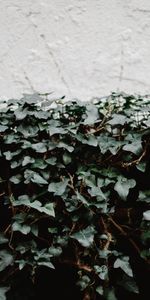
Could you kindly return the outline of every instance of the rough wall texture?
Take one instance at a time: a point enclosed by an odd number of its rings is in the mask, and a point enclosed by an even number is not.
[[[45,92],[53,92],[73,97],[78,97],[83,100],[98,96],[106,95],[113,91],[122,90],[137,93],[150,93],[150,0],[41,0],[0,0],[0,97],[19,97],[24,93],[30,93],[34,91]]]

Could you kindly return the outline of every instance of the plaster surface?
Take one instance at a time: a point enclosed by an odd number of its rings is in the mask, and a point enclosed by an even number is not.
[[[150,93],[150,0],[103,0],[0,0],[0,98],[7,97],[5,98],[20,97],[24,93],[32,93],[36,91],[41,93],[52,92],[60,96],[77,97],[82,100],[88,100],[92,98],[110,94],[113,91],[125,91],[131,93],[139,93],[141,94]]]

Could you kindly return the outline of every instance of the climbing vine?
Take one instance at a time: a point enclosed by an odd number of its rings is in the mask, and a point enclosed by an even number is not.
[[[59,264],[69,265],[76,271],[77,285],[81,291],[84,299],[100,299],[115,300],[120,299],[117,291],[121,288],[131,293],[144,295],[146,291],[146,280],[142,283],[142,275],[138,269],[142,268],[147,275],[149,271],[150,213],[150,110],[150,98],[123,94],[112,93],[109,97],[88,102],[57,100],[52,102],[38,95],[26,95],[21,99],[0,102],[0,299],[10,299],[17,278],[25,271],[29,276],[34,287],[37,272],[42,267],[53,269]]]

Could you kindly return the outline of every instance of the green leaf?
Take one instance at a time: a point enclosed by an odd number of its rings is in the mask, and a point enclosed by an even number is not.
[[[53,167],[56,163],[56,159],[57,161],[56,157],[53,157],[46,159],[45,162],[50,165],[53,165]]]
[[[21,135],[25,138],[31,137],[35,137],[37,135],[39,128],[38,130],[38,126],[28,125],[29,126],[22,124],[18,126],[17,131],[21,133]]]
[[[37,224],[32,224],[31,227],[31,231],[34,236],[38,237],[39,229]]]
[[[3,233],[0,233],[0,245],[8,243],[8,239],[5,237]]]
[[[8,126],[2,125],[0,125],[0,132],[3,132],[8,129]]]
[[[34,144],[32,144],[32,150],[33,148],[36,152],[41,153],[45,153],[47,150],[47,148],[45,144],[41,142]]]
[[[127,117],[125,115],[117,114],[114,113],[112,116],[112,119],[108,121],[108,124],[113,126],[117,125],[121,126],[120,125],[122,126],[127,122],[129,121]]]
[[[30,226],[25,224],[21,224],[17,222],[14,222],[12,225],[12,229],[13,231],[17,231],[21,232],[21,233],[26,235],[31,231],[31,227]]]
[[[54,127],[50,126],[49,128],[49,132],[50,136],[54,135],[55,134],[65,134],[67,132],[64,128],[60,127]]]
[[[51,246],[48,250],[48,251],[50,254],[50,255],[55,257],[60,256],[62,252],[62,248],[61,247],[57,247]]]
[[[15,175],[17,176],[13,176],[9,179],[12,183],[17,184],[21,182],[22,178],[23,177],[19,174]]]
[[[121,268],[129,277],[133,277],[133,272],[130,265],[129,261],[129,257],[127,256],[125,256],[121,258],[117,258],[115,262],[114,263],[114,268]]]
[[[129,144],[125,145],[124,145],[122,149],[126,151],[132,152],[133,153],[137,155],[139,155],[140,154],[142,150],[142,146],[141,141],[135,141]]]
[[[142,172],[144,173],[146,169],[146,162],[140,162],[140,163],[136,165],[136,168]]]
[[[143,215],[143,219],[146,221],[150,221],[150,210],[148,210],[144,212]]]
[[[114,189],[119,195],[121,199],[126,200],[127,197],[129,193],[129,190],[134,187],[135,187],[136,183],[137,182],[133,179],[128,179],[124,177],[120,176],[119,175],[117,183],[115,184]]]
[[[49,192],[53,192],[55,194],[53,195],[61,196],[63,195],[65,191],[69,181],[69,179],[64,179],[64,181],[58,182],[53,182],[49,184],[48,189]]]
[[[0,300],[7,300],[6,294],[7,292],[10,288],[11,287],[0,286]]]
[[[48,182],[41,176],[37,173],[34,173],[32,178],[31,179],[32,182],[39,184],[48,184]]]
[[[20,107],[14,111],[15,117],[16,115],[16,120],[22,120],[27,116],[28,112],[27,108],[23,109]]]
[[[105,134],[101,134],[99,138],[98,139],[98,144],[102,154],[104,154],[108,151],[109,151],[114,155],[116,154],[124,142],[120,141],[117,141],[113,138]]]
[[[37,263],[39,266],[43,266],[47,267],[51,269],[55,269],[54,265],[50,262],[46,261],[40,261]]]
[[[115,293],[115,292],[114,288],[108,289],[109,288],[105,289],[104,294],[106,300],[117,300]]]
[[[105,265],[100,265],[102,266],[96,265],[95,264],[94,269],[95,271],[98,275],[101,280],[105,280],[108,279],[108,267]]]
[[[33,168],[42,169],[42,170],[46,168],[46,164],[44,160],[39,158],[36,158],[34,163],[32,164],[31,168]]]
[[[57,148],[63,148],[67,150],[69,152],[73,152],[74,149],[75,148],[63,142],[60,142],[57,144]]]
[[[96,147],[98,145],[98,141],[96,137],[93,135],[88,135],[86,136],[80,133],[79,132],[76,136],[76,139],[79,141],[83,144],[84,144]]]
[[[28,207],[30,207],[37,210],[38,211],[42,213],[44,213],[50,216],[55,217],[54,207],[53,203],[46,203],[45,206],[42,206],[41,202],[37,200],[36,200],[32,202],[30,202],[29,197],[27,195],[23,195],[18,197],[18,200],[14,200],[13,203],[14,206],[17,206],[24,205]]]
[[[22,164],[22,166],[25,166],[30,163],[34,163],[35,161],[35,159],[29,156],[25,156],[23,159]]]
[[[127,290],[128,291],[132,293],[139,294],[139,289],[134,279],[135,278],[130,277],[125,274],[124,273],[122,280],[119,280],[118,283],[122,288]]]
[[[96,292],[100,295],[102,296],[104,292],[103,287],[102,286],[98,286],[96,289]]]
[[[93,187],[90,188],[92,189],[88,189],[88,191],[92,197],[98,196],[100,198],[98,199],[105,200],[106,200],[106,196],[105,195],[99,187],[97,187],[93,186]]]
[[[12,161],[11,164],[11,168],[14,169],[20,166],[21,164],[21,160],[17,161]]]
[[[87,125],[94,124],[97,120],[99,116],[97,107],[93,104],[92,103],[88,103],[86,107],[86,119],[85,117],[84,124]]]
[[[76,239],[82,246],[86,248],[90,247],[93,243],[94,239],[95,230],[92,226],[88,226],[87,228],[75,233],[71,235],[71,238]]]
[[[0,272],[4,270],[4,269],[10,265],[12,265],[13,261],[13,256],[6,250],[0,250]]]
[[[27,169],[26,169],[24,173],[24,176],[26,180],[25,179],[25,183],[29,183],[31,181],[34,183],[41,185],[45,184],[49,184],[48,183],[42,176],[35,172],[31,170]]]
[[[80,286],[80,290],[82,291],[86,289],[89,285],[90,283],[90,279],[87,275],[83,275],[79,281],[77,283],[78,286]]]
[[[65,165],[68,165],[72,160],[72,159],[69,153],[65,152],[63,155],[63,161]]]

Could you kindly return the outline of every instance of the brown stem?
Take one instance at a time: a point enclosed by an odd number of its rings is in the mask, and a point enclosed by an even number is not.
[[[140,249],[139,248],[134,241],[130,238],[129,238],[127,234],[122,228],[122,227],[113,220],[113,218],[109,217],[109,220],[114,226],[123,236],[128,237],[129,242],[131,243],[129,244],[133,244],[132,245],[138,254],[140,255]]]
[[[134,160],[130,162],[124,163],[123,161],[121,165],[123,166],[122,167],[126,168],[132,166],[133,165],[137,165],[139,162],[140,164],[140,162],[142,159],[146,154],[147,149],[146,147],[139,158]]]
[[[76,262],[71,261],[67,260],[64,260],[60,263],[68,264],[77,268],[83,270],[87,272],[91,272],[94,271],[91,267],[83,264],[78,261]]]

